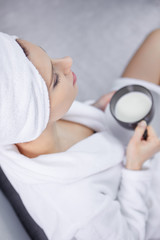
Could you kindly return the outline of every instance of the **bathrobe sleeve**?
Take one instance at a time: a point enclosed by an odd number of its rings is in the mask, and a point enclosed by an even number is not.
[[[146,221],[148,217],[148,199],[147,197],[149,189],[151,177],[150,169],[146,169],[138,171],[134,170],[129,170],[123,167],[121,181],[116,199],[114,199],[109,195],[105,195],[105,200],[100,209],[88,222],[79,230],[75,236],[77,240],[90,240],[88,239],[97,240],[141,240],[145,239],[145,231]]]

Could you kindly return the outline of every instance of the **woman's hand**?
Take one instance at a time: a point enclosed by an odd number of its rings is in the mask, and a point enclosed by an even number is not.
[[[126,163],[126,168],[133,170],[139,170],[141,169],[144,162],[150,158],[156,153],[159,151],[160,151],[160,140],[157,136],[154,130],[151,126],[147,126],[147,125],[145,121],[141,121],[136,128],[133,136],[130,140],[128,146],[127,145],[126,158],[127,162]],[[147,140],[143,140],[142,138],[146,127],[147,127],[148,135]]]
[[[104,95],[98,99],[95,103],[91,104],[91,105],[96,107],[103,111],[104,111],[106,107],[110,101],[112,97],[116,91],[113,91],[109,93]]]

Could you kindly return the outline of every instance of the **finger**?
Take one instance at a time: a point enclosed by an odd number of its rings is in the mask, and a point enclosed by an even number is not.
[[[98,99],[94,105],[95,106],[99,108],[104,111],[106,107],[110,101],[115,92],[114,90],[113,92],[111,92],[109,93],[104,95]]]
[[[138,142],[139,141],[141,141],[145,130],[147,126],[147,123],[143,120],[144,121],[139,122],[136,128],[133,136],[132,139]]]
[[[113,91],[107,94],[109,99],[111,100],[111,99],[116,92],[117,91]]]
[[[150,124],[147,128],[148,132],[148,135],[151,136],[157,136],[155,131],[151,125]]]

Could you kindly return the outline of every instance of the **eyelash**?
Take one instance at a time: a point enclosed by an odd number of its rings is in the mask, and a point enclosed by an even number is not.
[[[55,73],[56,77],[56,80],[53,86],[54,87],[58,85],[60,81],[59,78],[59,74]]]

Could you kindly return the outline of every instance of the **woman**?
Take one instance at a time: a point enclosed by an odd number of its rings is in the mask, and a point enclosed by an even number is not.
[[[23,128],[18,128],[21,118],[17,118],[18,123],[15,132],[6,134],[5,143],[1,148],[1,166],[10,181],[20,196],[29,213],[46,234],[48,239],[63,240],[75,239],[79,240],[122,239],[152,239],[160,236],[158,224],[153,228],[149,221],[150,216],[157,222],[153,213],[154,209],[151,202],[150,193],[151,182],[153,174],[150,166],[144,167],[144,163],[160,151],[160,141],[152,127],[146,125],[145,121],[140,122],[128,144],[126,151],[121,143],[107,131],[105,110],[115,91],[109,93],[103,96],[95,102],[91,101],[83,103],[74,100],[78,90],[75,74],[71,71],[72,59],[68,57],[57,59],[50,58],[44,50],[30,42],[2,34],[3,50],[6,55],[5,45],[8,40],[6,49],[10,48],[10,54],[15,67],[11,67],[11,77],[17,66],[23,66],[24,72],[19,67],[16,74],[11,79],[15,82],[13,91],[18,88],[22,98],[15,101],[17,110],[23,98],[26,100],[20,110],[23,118]],[[159,44],[160,30],[154,30],[146,39],[134,56],[123,73],[122,78],[141,79],[136,81],[151,85],[159,84],[159,76],[160,48]],[[35,97],[31,103],[28,97],[27,85]],[[142,138],[146,126],[148,130],[148,138],[145,142]],[[5,125],[7,130],[13,123],[4,121],[2,131]],[[33,108],[32,114],[26,114],[24,108]],[[42,99],[45,103],[43,110],[41,104],[35,104]],[[32,82],[28,80],[34,73],[34,78]],[[45,86],[38,86],[43,81],[45,82]],[[19,85],[26,84],[25,90]],[[43,89],[44,95],[37,89]],[[23,72],[17,78],[19,71]],[[5,73],[3,79],[7,82]],[[7,104],[11,97],[7,97]],[[36,110],[39,115],[36,119]],[[7,65],[4,64],[3,72]],[[39,91],[39,95],[33,91]],[[49,105],[46,104],[49,97]],[[126,163],[122,162],[126,157]],[[151,163],[157,160],[152,159]],[[45,120],[41,123],[44,116]],[[29,121],[27,128],[25,127]]]

